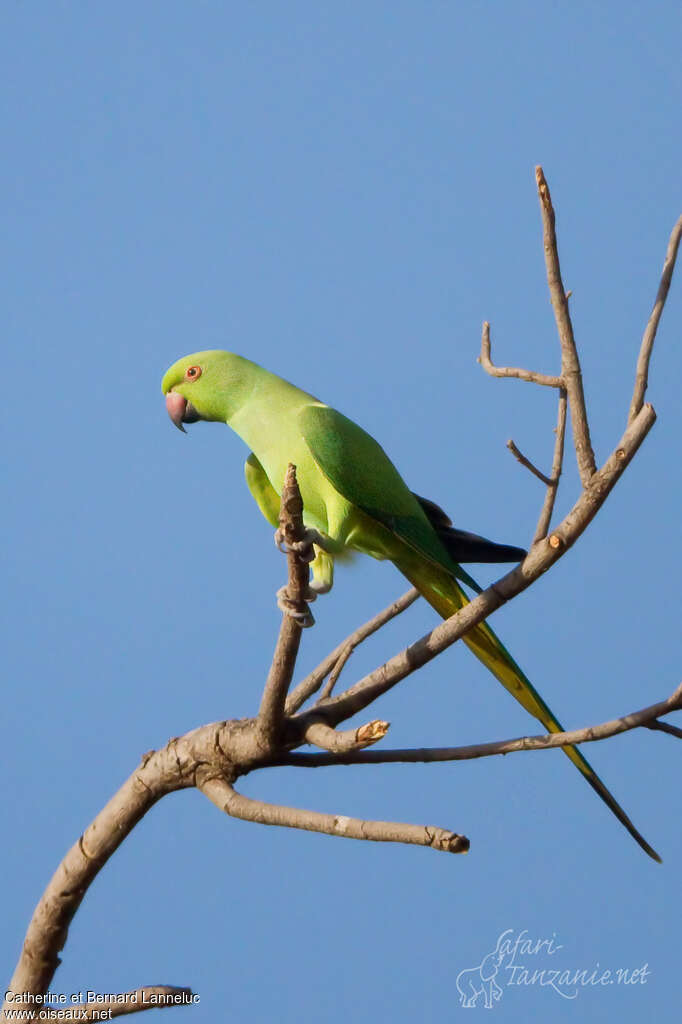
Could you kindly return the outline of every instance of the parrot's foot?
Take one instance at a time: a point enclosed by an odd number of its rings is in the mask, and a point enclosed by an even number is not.
[[[314,561],[316,554],[313,546],[316,545],[324,550],[325,546],[325,541],[321,534],[316,530],[307,528],[303,539],[292,543],[286,540],[284,533],[280,527],[275,531],[274,538],[275,544],[282,553],[286,554],[291,552],[295,552],[304,560],[308,562]]]
[[[299,610],[289,596],[287,587],[283,586],[277,592],[277,603],[278,607],[283,613],[292,618],[298,623],[301,628],[308,628],[314,625],[315,620],[312,614],[308,608],[303,611]],[[306,595],[306,600],[314,600],[316,595]]]
[[[315,601],[321,592],[315,588],[312,582],[307,586],[304,594],[303,595],[303,600],[307,603],[311,603]],[[278,600],[283,594],[285,598],[288,597],[288,593],[284,594],[288,587],[283,585],[277,593]]]

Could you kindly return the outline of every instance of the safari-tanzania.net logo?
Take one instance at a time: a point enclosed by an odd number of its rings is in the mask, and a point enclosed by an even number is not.
[[[455,980],[460,1003],[463,1008],[481,1006],[491,1010],[501,999],[506,989],[533,987],[551,988],[559,997],[570,1000],[576,999],[582,988],[645,984],[651,974],[647,963],[637,968],[606,969],[597,964],[591,968],[577,968],[562,966],[563,958],[553,959],[564,947],[556,943],[554,932],[551,939],[532,939],[525,929],[517,933],[512,929],[507,929],[499,935],[494,949],[483,957],[478,965],[460,971]]]

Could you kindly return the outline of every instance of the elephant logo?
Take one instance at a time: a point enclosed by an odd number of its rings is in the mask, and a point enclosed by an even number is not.
[[[485,1008],[492,1009],[495,1003],[501,999],[503,990],[497,983],[496,978],[499,969],[507,951],[500,947],[500,939],[498,943],[493,952],[487,954],[478,966],[460,971],[456,979],[456,985],[459,995],[460,1003],[463,1008],[471,1008],[475,1007],[480,996],[483,995],[483,1004]]]

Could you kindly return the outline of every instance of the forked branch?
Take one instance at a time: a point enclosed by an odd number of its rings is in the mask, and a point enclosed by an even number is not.
[[[293,715],[314,694],[318,691],[324,680],[330,673],[338,678],[339,670],[343,667],[354,650],[366,639],[413,604],[420,595],[416,589],[412,588],[347,637],[307,676],[299,683],[289,696],[286,703],[286,714]]]

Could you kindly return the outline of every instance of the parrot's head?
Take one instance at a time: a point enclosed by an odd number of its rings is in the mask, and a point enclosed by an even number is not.
[[[232,414],[242,403],[250,387],[250,369],[256,365],[237,355],[220,350],[210,350],[189,355],[175,362],[166,372],[162,381],[162,391],[166,398],[167,411],[174,424],[184,432],[184,424],[201,420],[227,422]]]

